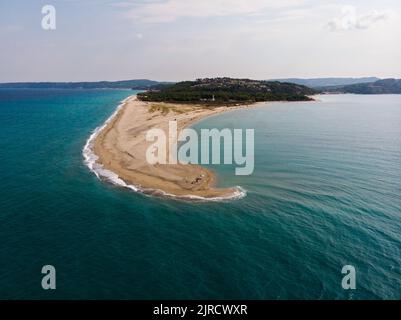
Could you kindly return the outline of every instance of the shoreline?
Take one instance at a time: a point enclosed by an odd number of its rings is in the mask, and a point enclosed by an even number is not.
[[[241,105],[228,107],[222,106],[210,108],[199,105],[143,102],[137,99],[135,94],[124,99],[109,118],[91,134],[84,147],[83,152],[85,163],[94,174],[101,180],[106,180],[116,185],[149,195],[159,196],[184,200],[211,201],[218,201],[242,198],[247,194],[240,186],[230,188],[216,188],[217,179],[215,173],[199,165],[191,164],[182,164],[150,165],[145,162],[146,149],[150,143],[145,140],[145,131],[154,128],[164,128],[169,121],[176,120],[178,124],[178,132],[192,125],[213,115],[257,105],[258,104]],[[161,111],[151,111],[153,105],[159,106]],[[164,109],[168,108],[167,114]]]
[[[270,102],[259,102],[241,105],[208,107],[203,105],[148,102],[138,100],[136,95],[131,95],[122,101],[110,117],[92,132],[83,149],[84,162],[93,173],[101,180],[105,180],[115,185],[148,195],[184,200],[197,201],[218,201],[240,199],[247,195],[245,190],[239,186],[228,188],[216,188],[217,177],[214,172],[197,164],[162,164],[150,165],[145,160],[146,150],[151,143],[145,140],[146,131],[154,128],[163,129],[168,132],[168,122],[177,120],[178,132],[212,116],[240,109],[254,108]],[[316,101],[316,96],[311,97]]]

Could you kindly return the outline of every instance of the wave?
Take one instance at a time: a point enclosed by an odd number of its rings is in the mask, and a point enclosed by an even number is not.
[[[129,189],[136,192],[151,196],[157,196],[161,197],[191,201],[206,202],[218,202],[230,200],[238,200],[248,195],[245,189],[239,186],[234,187],[236,189],[230,196],[208,198],[195,195],[188,195],[182,196],[171,194],[159,189],[143,188],[139,186],[128,184],[123,180],[114,172],[104,168],[102,164],[97,163],[98,157],[94,151],[94,144],[95,140],[100,133],[117,115],[127,101],[134,96],[130,96],[122,101],[111,116],[104,122],[104,124],[96,128],[89,137],[82,151],[85,165],[96,175],[99,180],[105,180],[115,185]]]

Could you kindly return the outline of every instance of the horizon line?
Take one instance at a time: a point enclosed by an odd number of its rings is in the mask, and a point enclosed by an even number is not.
[[[105,82],[112,82],[135,81],[144,81],[167,82],[175,82],[192,81],[197,79],[214,78],[222,78],[243,79],[247,79],[261,81],[276,81],[290,79],[310,80],[327,79],[354,79],[375,78],[381,80],[392,79],[401,79],[401,74],[398,78],[396,76],[390,77],[366,76],[333,76],[311,77],[289,77],[271,78],[259,79],[247,77],[236,77],[224,76],[196,77],[191,80],[187,79],[177,80],[178,81],[170,80],[157,80],[150,78],[137,78],[114,80],[72,80],[74,81],[67,80],[63,81],[59,80],[55,81],[51,80],[17,81],[10,81],[0,82],[0,84],[6,84],[29,83],[82,83]]]

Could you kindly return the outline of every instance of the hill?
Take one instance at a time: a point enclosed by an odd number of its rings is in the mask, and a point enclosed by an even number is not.
[[[0,88],[27,89],[125,89],[146,90],[154,86],[159,85],[164,83],[145,79],[137,79],[135,80],[111,81],[87,82],[28,82],[6,83],[0,83]]]
[[[381,80],[371,83],[363,83],[345,86],[338,88],[333,88],[327,91],[338,91],[346,93],[363,94],[401,94],[401,79],[385,79]]]
[[[342,86],[355,84],[375,82],[381,79],[374,77],[366,77],[364,78],[318,78],[306,79],[298,78],[276,79],[270,81],[277,81],[284,82],[293,83],[306,86],[313,88],[319,88],[333,86]]]
[[[204,79],[198,79],[195,81],[187,81],[181,82],[171,85],[159,87],[157,90],[152,90],[138,94],[138,98],[144,101],[167,102],[188,102],[227,103],[269,101],[303,101],[312,100],[308,96],[316,93],[313,89],[300,85],[288,83],[282,83],[275,81],[261,81],[246,79],[218,78],[208,78]]]

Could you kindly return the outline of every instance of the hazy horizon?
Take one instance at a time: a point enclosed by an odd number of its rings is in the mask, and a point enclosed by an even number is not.
[[[134,78],[130,79],[115,79],[111,80],[107,79],[92,80],[64,81],[32,81],[1,81],[0,84],[9,83],[38,83],[40,82],[47,83],[45,82],[54,83],[58,82],[63,83],[88,82],[113,82],[126,81],[143,80],[147,80],[161,82],[172,82],[189,81],[193,81],[199,78],[172,80],[167,79],[158,80],[160,79],[142,78]],[[297,77],[287,77],[271,79],[257,79],[246,77],[238,77],[238,79],[248,79],[262,81],[276,81],[290,79],[311,80],[334,79],[360,79],[371,78],[388,79],[390,78],[381,78],[373,76],[357,77],[330,77],[324,76],[322,77],[313,78]],[[218,77],[222,77],[235,78],[223,75],[221,76],[215,76]],[[213,78],[207,76],[204,78]]]
[[[358,0],[340,1],[335,4],[327,0],[285,0],[279,1],[257,0],[199,0],[90,0],[83,2],[75,0],[38,0],[28,1],[17,0],[0,2],[0,40],[2,44],[0,74],[0,82],[51,82],[116,81],[128,79],[149,79],[159,81],[177,81],[220,76],[257,79],[353,77],[401,78],[401,42],[394,30],[401,30],[401,3],[395,0],[367,1]],[[43,5],[53,5],[56,10],[56,30],[44,30],[41,26]]]

